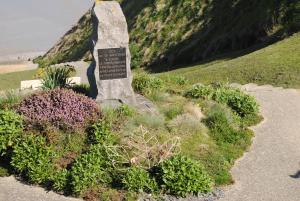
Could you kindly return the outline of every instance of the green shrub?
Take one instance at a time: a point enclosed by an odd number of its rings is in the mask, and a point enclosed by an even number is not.
[[[211,99],[219,103],[227,104],[232,110],[236,112],[239,116],[244,117],[248,115],[257,114],[259,110],[259,107],[254,97],[250,96],[251,95],[246,94],[240,90],[224,86],[217,87],[215,88],[211,86],[206,86],[199,84],[195,85],[191,88],[192,89],[187,90],[186,95],[187,97],[196,98],[207,99]]]
[[[67,169],[63,169],[59,171],[54,173],[54,174],[52,178],[52,184],[53,182],[52,187],[55,189],[53,190],[61,191],[65,191],[67,188],[69,184],[69,181],[70,173]]]
[[[133,42],[131,42],[130,45],[130,50],[132,57],[131,63],[132,69],[140,68],[142,66],[140,66],[143,56],[143,55],[139,49],[137,44]]]
[[[201,84],[197,84],[195,85],[186,91],[185,95],[188,97],[195,98],[207,99],[211,99],[213,95],[214,91],[214,88],[210,86],[206,86]]]
[[[210,133],[215,140],[219,144],[227,143],[232,144],[236,144],[243,140],[250,141],[251,141],[251,137],[244,130],[239,128],[239,125],[234,125],[236,124],[236,120],[234,114],[221,105],[214,105],[208,112],[207,117],[204,121],[210,130]]]
[[[114,162],[117,161],[116,158],[115,153],[110,151],[107,146],[98,144],[100,145],[92,145],[90,149],[87,153],[81,155],[75,162],[71,169],[70,177],[71,183],[72,192],[78,195],[83,193],[87,190],[98,185],[102,185],[106,186],[112,183],[112,173],[114,169]]]
[[[188,80],[183,76],[172,76],[171,79],[173,81],[177,84],[180,85],[184,85],[188,83]]]
[[[88,130],[88,134],[89,142],[92,144],[104,144],[104,143],[108,144],[112,144],[114,139],[113,138],[111,132],[111,128],[110,124],[106,121],[104,120],[100,120],[99,122],[92,125]]]
[[[177,116],[183,113],[183,106],[178,104],[174,105],[176,104],[172,105],[169,105],[167,109],[164,111],[165,115],[167,118],[167,119],[171,120],[175,118]]]
[[[133,87],[136,92],[144,95],[148,95],[154,92],[155,91],[161,90],[163,87],[163,81],[159,78],[155,77],[145,73],[136,74],[133,80]]]
[[[46,69],[44,74],[42,77],[42,89],[47,90],[51,90],[57,88],[65,88],[70,87],[71,83],[68,79],[71,75],[71,73],[75,71],[74,67],[66,66],[64,67],[50,67]]]
[[[0,153],[2,153],[6,151],[6,150],[14,145],[15,145],[16,141],[19,137],[23,131],[22,118],[21,116],[11,111],[1,110],[0,111]]]
[[[122,104],[122,105],[117,108],[116,108],[115,112],[116,112],[118,116],[123,117],[132,117],[134,115],[135,111],[134,109],[129,106],[125,104]]]
[[[71,88],[74,92],[85,95],[85,96],[89,96],[90,94],[90,86],[86,84],[78,84],[71,86]]]
[[[158,187],[156,182],[154,178],[151,178],[149,172],[141,168],[135,167],[134,167],[127,170],[125,175],[122,181],[124,188],[132,192],[140,192],[153,193],[158,191]]]
[[[54,168],[53,164],[53,160],[55,157],[55,153],[52,147],[47,146],[45,138],[39,136],[29,135],[26,136],[15,146],[13,151],[11,164],[14,169],[18,172],[24,174],[28,178],[30,182],[40,184],[48,182],[53,174]]]
[[[217,101],[217,102],[226,104],[234,111],[239,115],[242,117],[253,114],[257,114],[259,109],[258,105],[254,97],[250,96],[251,95],[246,94],[238,89],[226,88],[220,88],[215,91],[214,95],[213,100]]]
[[[213,186],[213,181],[205,171],[203,166],[198,162],[183,156],[177,155],[161,163],[158,167],[157,172],[158,180],[166,192],[175,195],[184,197],[190,193],[196,194],[211,191]]]

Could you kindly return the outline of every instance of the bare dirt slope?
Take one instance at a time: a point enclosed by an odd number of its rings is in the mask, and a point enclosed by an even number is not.
[[[232,170],[232,173],[236,183],[225,191],[225,197],[219,201],[295,201],[300,200],[300,109],[300,95],[299,91],[288,89],[276,88],[269,86],[259,86],[250,84],[242,87],[256,97],[261,106],[261,111],[265,119],[263,123],[254,128],[256,136],[252,146],[248,153],[241,159],[236,164]]]

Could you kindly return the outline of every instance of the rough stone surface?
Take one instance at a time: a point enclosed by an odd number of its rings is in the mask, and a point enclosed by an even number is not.
[[[40,187],[26,185],[18,181],[13,177],[7,177],[3,178],[0,178],[0,200],[3,201],[80,201],[80,199],[70,198],[72,197],[66,197],[55,193],[51,191],[47,191]]]
[[[160,114],[159,113],[158,108],[149,100],[143,96],[139,94],[134,95],[136,96],[136,102],[135,106],[137,109],[139,111],[143,113],[148,113],[154,115]]]
[[[138,94],[135,94],[135,104],[131,105],[132,106],[136,108],[137,108],[138,111],[142,112],[146,112],[152,114],[158,114],[159,112],[157,107],[149,100],[143,96]],[[81,79],[81,83],[85,84],[89,84],[87,73],[87,69],[89,68],[90,64],[86,62],[82,61],[79,61],[75,62],[70,62],[59,64],[60,65],[69,65],[74,66],[74,67],[76,70],[76,76],[79,76]],[[101,105],[101,107],[116,107],[120,105],[121,103],[120,101],[116,100],[110,100],[103,102]],[[198,116],[200,115],[199,111],[198,114],[194,114]]]
[[[129,104],[130,105],[135,104],[135,98],[133,90],[131,85],[132,81],[131,64],[131,57],[129,49],[129,37],[127,24],[126,19],[120,6],[118,2],[112,1],[104,1],[95,5],[93,10],[95,31],[94,36],[94,50],[93,54],[95,62],[93,64],[90,68],[94,72],[89,74],[95,75],[90,81],[96,82],[90,86],[93,88],[97,87],[97,90],[93,90],[97,101],[102,102],[114,100],[119,100],[123,103]],[[127,78],[120,79],[106,80],[100,80],[99,73],[99,68],[98,49],[108,49],[110,48],[126,48]]]
[[[261,112],[265,119],[261,124],[253,128],[255,132],[256,136],[252,145],[248,153],[236,163],[232,170],[232,174],[235,181],[235,185],[225,188],[225,197],[219,201],[295,201],[300,200],[300,136],[299,127],[300,129],[300,94],[298,90],[277,88],[268,85],[262,86],[258,86],[254,84],[249,84],[241,87],[242,89],[255,96],[261,106]]]

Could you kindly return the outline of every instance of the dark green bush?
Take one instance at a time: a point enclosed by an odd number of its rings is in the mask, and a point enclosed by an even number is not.
[[[207,118],[204,121],[210,130],[210,133],[215,140],[219,144],[227,143],[232,144],[236,144],[245,141],[249,144],[251,140],[251,136],[249,134],[245,129],[241,128],[239,128],[239,123],[232,112],[225,107],[217,104],[210,108],[210,109],[207,114]]]
[[[153,193],[158,191],[158,187],[156,182],[154,178],[151,178],[150,173],[145,170],[141,168],[135,167],[128,169],[122,181],[124,188],[132,192],[140,192]]]
[[[92,125],[88,130],[88,138],[90,143],[93,144],[104,144],[104,143],[108,144],[112,144],[114,140],[111,132],[111,128],[110,124],[106,121],[104,120],[100,120],[99,122]]]
[[[39,184],[45,183],[49,182],[51,177],[53,174],[54,168],[53,161],[55,157],[55,153],[52,147],[47,146],[45,138],[41,137],[42,136],[27,135],[15,146],[13,151],[11,164],[14,169],[18,172],[22,174],[31,182]]]
[[[157,171],[158,180],[160,184],[166,192],[174,195],[179,196],[185,197],[187,195],[191,193],[196,194],[211,191],[213,186],[213,182],[209,175],[205,171],[203,166],[198,162],[188,158],[184,156],[177,155],[163,162],[158,166]]]
[[[201,84],[197,84],[195,85],[186,91],[185,96],[193,98],[210,99],[212,98],[214,92],[214,88],[210,86],[206,86]]]
[[[114,170],[114,162],[118,160],[115,159],[115,153],[108,148],[108,147],[104,145],[99,144],[97,145],[93,145],[87,153],[81,155],[75,162],[71,169],[70,176],[72,192],[78,195],[83,193],[90,188],[100,185],[106,186],[111,184],[112,180],[112,173]]]
[[[16,141],[22,133],[23,129],[22,121],[22,117],[12,111],[2,110],[0,110],[0,153],[2,153],[6,151],[6,150],[14,145],[15,145]]]
[[[216,105],[211,108],[205,121],[206,124],[210,129],[212,136],[217,142],[218,143],[235,143],[239,141],[242,137],[237,129],[233,128],[231,120],[225,108],[218,105]]]
[[[257,114],[259,110],[259,107],[254,97],[251,96],[245,93],[238,89],[228,87],[224,86],[217,87],[207,86],[199,84],[195,85],[191,88],[192,89],[187,90],[186,95],[187,97],[196,98],[207,99],[211,99],[219,103],[227,104],[232,110],[236,112],[239,116],[244,117],[248,115],[250,115]]]
[[[53,190],[62,191],[66,191],[69,184],[70,172],[66,169],[62,169],[62,170],[55,172],[53,176],[52,177],[52,184],[53,182],[52,187],[55,189]]]
[[[85,95],[85,96],[89,96],[90,94],[90,86],[86,84],[78,84],[71,86],[71,88],[74,92]]]
[[[144,95],[148,95],[155,91],[161,90],[163,87],[163,81],[159,78],[150,75],[145,73],[141,73],[135,75],[132,83],[133,87],[136,92]]]
[[[213,98],[213,100],[217,101],[217,102],[226,104],[234,111],[239,115],[243,117],[249,115],[253,114],[257,114],[259,109],[258,105],[254,97],[247,94],[246,94],[238,89],[226,88],[220,88],[215,91]]]

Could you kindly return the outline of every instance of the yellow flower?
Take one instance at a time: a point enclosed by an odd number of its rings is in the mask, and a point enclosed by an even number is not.
[[[103,0],[95,0],[96,5],[97,4],[101,2]]]

